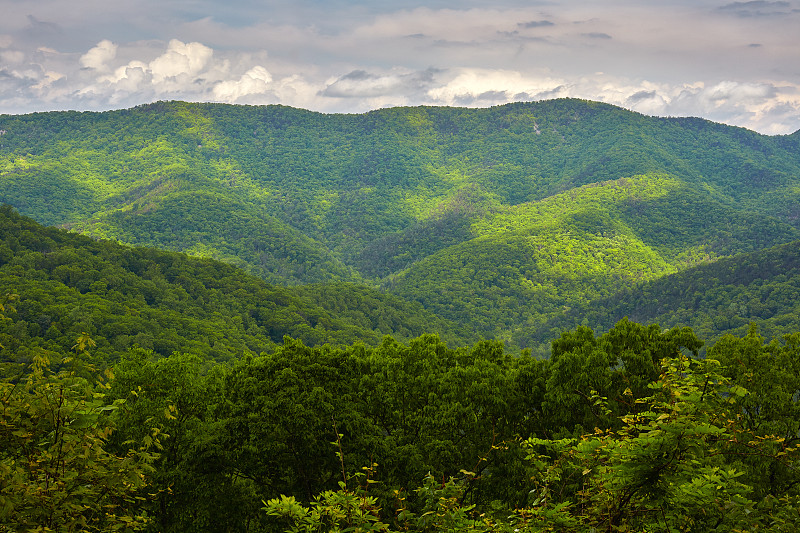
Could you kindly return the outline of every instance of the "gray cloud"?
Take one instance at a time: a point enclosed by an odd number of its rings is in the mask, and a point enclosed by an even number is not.
[[[655,98],[657,93],[654,90],[648,91],[641,90],[631,95],[625,100],[628,105],[633,105],[644,100],[649,100]]]
[[[777,1],[753,0],[742,2],[734,2],[718,7],[718,11],[735,14],[740,17],[759,17],[782,16],[799,11],[792,8],[791,3],[786,1]]]
[[[58,24],[37,19],[34,15],[27,15],[28,25],[21,31],[31,38],[46,39],[55,35],[61,35],[64,33],[62,28]]]
[[[527,29],[534,28],[554,26],[555,24],[548,20],[540,20],[538,21],[531,21],[517,24],[518,27]]]
[[[606,33],[600,32],[591,32],[587,33],[583,33],[582,35],[589,38],[594,39],[608,40],[612,39],[612,36]]]
[[[476,95],[467,93],[455,96],[453,100],[453,104],[459,106],[469,106],[471,107],[485,105],[491,105],[508,102],[512,100],[519,100],[518,98],[512,97],[508,91],[490,90]]]
[[[437,75],[445,71],[439,69],[427,69],[422,71],[400,74],[376,74],[361,70],[352,71],[338,78],[319,92],[320,96],[338,98],[356,98],[386,96],[405,94],[417,94],[429,88],[434,82]]]
[[[534,94],[520,93],[518,94],[524,94],[527,96],[523,100],[542,100],[558,98],[564,95],[567,90],[567,87],[563,85],[558,85],[550,89],[544,91],[540,91]]]

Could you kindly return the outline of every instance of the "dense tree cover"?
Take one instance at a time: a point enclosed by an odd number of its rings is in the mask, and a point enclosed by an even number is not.
[[[152,464],[156,457],[162,435],[159,428],[148,421],[142,426],[143,438],[137,442],[127,441],[113,451],[107,439],[116,427],[118,411],[123,402],[107,399],[109,371],[99,376],[85,362],[87,348],[93,347],[93,341],[85,336],[78,339],[71,355],[37,349],[34,358],[24,367],[0,363],[0,479],[0,530],[9,532],[70,531],[98,532],[139,530],[150,521],[141,504],[149,498],[148,476],[153,473]],[[0,320],[10,320],[4,315],[13,310],[12,298],[0,305]],[[54,365],[64,367],[59,371],[52,371]],[[89,380],[79,375],[88,374]]]
[[[98,344],[91,353],[98,363],[114,362],[133,345],[167,356],[178,349],[219,360],[270,350],[288,334],[309,344],[366,342],[376,345],[386,333],[405,340],[427,331],[440,331],[445,339],[458,340],[453,327],[416,306],[363,287],[343,284],[317,289],[274,286],[223,263],[208,259],[193,258],[179,253],[127,247],[108,241],[99,241],[53,228],[45,228],[7,207],[0,208],[0,294],[18,294],[12,322],[0,323],[0,342],[28,361],[37,347],[53,350],[69,350],[77,336],[87,332]]]
[[[159,179],[147,186],[148,191],[137,190],[136,194],[144,194],[126,208],[110,213],[102,223],[102,236],[124,242],[186,252],[196,256],[216,258],[234,264],[272,283],[290,283],[334,280],[345,281],[358,281],[359,277],[328,252],[325,247],[279,221],[264,209],[238,200],[215,187],[215,183],[189,168],[175,165],[160,172]],[[85,229],[85,223],[68,225],[74,231]]]
[[[481,334],[519,343],[554,314],[613,293],[622,286],[655,278],[719,257],[765,248],[800,238],[796,223],[800,163],[796,136],[770,137],[697,119],[662,119],[643,116],[608,105],[578,100],[558,100],[475,109],[425,107],[386,109],[358,115],[327,115],[281,106],[260,107],[162,102],[106,113],[46,113],[0,117],[0,199],[44,223],[57,224],[86,234],[224,260],[275,284],[349,282],[380,286]]]
[[[727,336],[709,349],[705,360],[695,358],[702,343],[689,328],[665,330],[624,320],[599,337],[586,327],[566,332],[553,342],[551,361],[511,355],[497,341],[482,341],[465,348],[450,348],[435,335],[424,335],[404,344],[387,336],[381,345],[309,346],[288,337],[274,352],[221,365],[188,353],[164,357],[140,348],[130,350],[103,380],[85,362],[93,342],[86,336],[77,339],[72,362],[61,352],[44,352],[27,368],[5,364],[3,421],[0,427],[0,469],[3,490],[14,495],[0,509],[2,525],[70,531],[69,519],[87,530],[174,531],[335,531],[350,527],[366,531],[529,531],[756,530],[794,531],[800,520],[797,408],[800,333],[767,343],[753,328],[745,337]],[[60,416],[34,415],[33,405],[53,406],[46,396],[64,397]],[[54,422],[68,444],[53,458],[56,441],[36,436],[50,433]],[[50,492],[30,489],[33,475],[58,480]],[[103,492],[105,500],[93,501],[94,493],[112,481],[116,492]],[[47,360],[66,368],[58,374],[46,372]],[[47,461],[57,461],[57,471],[48,470]],[[19,453],[38,459],[21,461]]]
[[[523,346],[534,346],[552,335],[528,336],[543,322],[590,301],[616,294],[620,290],[741,249],[752,250],[788,241],[799,234],[790,225],[759,215],[738,213],[720,203],[690,194],[679,180],[665,175],[648,175],[589,185],[541,200],[496,210],[471,226],[477,237],[434,253],[386,281],[386,288],[410,300],[417,300],[442,317],[473,325],[487,336],[501,338]],[[692,324],[689,316],[671,323]],[[731,224],[732,216],[739,216],[737,224]]]
[[[48,113],[0,118],[0,199],[42,221],[131,244],[159,246],[196,255],[129,247],[42,227],[6,206],[0,209],[0,398],[0,527],[10,530],[281,531],[486,531],[797,530],[800,519],[798,419],[800,332],[796,310],[797,243],[765,249],[797,238],[798,137],[766,137],[697,119],[654,119],[593,102],[562,100],[483,109],[401,108],[356,115],[324,115],[290,108],[161,103],[110,113]],[[511,347],[532,346],[551,355],[546,361]],[[698,358],[704,346],[695,334],[716,341]],[[385,293],[357,284],[364,280],[381,285]]]
[[[623,290],[609,297],[577,306],[568,312],[550,318],[538,328],[518,331],[520,344],[534,346],[538,340],[583,323],[597,330],[607,328],[624,315],[641,322],[657,322],[669,327],[688,323],[703,338],[714,341],[729,333],[744,335],[754,322],[768,338],[776,338],[785,333],[800,330],[800,316],[798,286],[800,282],[800,241],[795,241],[787,244],[702,264],[690,269]]]

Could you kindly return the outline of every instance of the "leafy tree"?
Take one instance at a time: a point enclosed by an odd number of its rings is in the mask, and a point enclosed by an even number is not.
[[[49,354],[43,352],[36,355],[25,375],[0,379],[0,528],[4,531],[32,532],[37,531],[141,531],[151,520],[142,510],[142,501],[149,499],[147,477],[151,472],[163,436],[157,426],[148,428],[136,448],[130,448],[131,442],[118,453],[110,451],[109,440],[114,431],[116,414],[123,402],[105,403],[104,396],[107,385],[94,385],[67,369],[56,373],[50,370]],[[72,365],[68,359],[61,364]]]
[[[784,337],[782,342],[776,339],[767,344],[754,325],[744,337],[725,336],[709,349],[707,358],[721,362],[721,373],[734,384],[747,390],[747,394],[736,396],[734,406],[737,417],[745,428],[761,439],[779,439],[783,448],[792,449],[800,445],[800,350],[800,335],[796,333]],[[795,467],[779,457],[752,455],[742,460],[753,473],[753,486],[758,495],[800,494],[800,475]]]
[[[644,327],[625,318],[600,337],[596,337],[591,329],[581,326],[572,331],[563,332],[560,338],[553,341],[547,385],[542,405],[546,412],[550,436],[579,434],[596,428],[605,429],[616,427],[620,416],[638,410],[636,400],[649,395],[649,385],[659,377],[661,359],[678,356],[684,351],[696,355],[702,343],[688,327],[662,331],[656,323]]]
[[[222,446],[223,428],[215,413],[222,401],[221,389],[224,367],[212,364],[195,355],[177,353],[167,358],[158,358],[150,351],[137,349],[129,351],[115,367],[115,378],[108,393],[108,400],[124,401],[125,408],[118,412],[117,429],[110,442],[114,449],[124,449],[126,442],[144,439],[149,420],[159,420],[163,430],[170,435],[152,466],[148,481],[156,496],[142,506],[153,520],[150,530],[164,532],[249,530],[248,519],[255,511],[250,502],[257,501],[252,484],[238,475],[236,466],[228,462],[230,452]]]
[[[644,409],[622,417],[623,426],[618,430],[600,430],[580,437],[557,440],[532,438],[526,441],[539,474],[534,478],[536,499],[532,507],[519,513],[538,528],[545,528],[555,512],[563,530],[628,531],[751,531],[764,528],[773,531],[794,531],[800,523],[800,501],[794,494],[762,495],[754,490],[755,474],[742,459],[749,457],[778,461],[793,468],[800,454],[797,447],[785,447],[781,436],[757,436],[745,426],[737,415],[737,402],[749,393],[722,376],[717,361],[696,361],[683,356],[663,360],[661,377],[651,385],[652,396],[636,400]]]

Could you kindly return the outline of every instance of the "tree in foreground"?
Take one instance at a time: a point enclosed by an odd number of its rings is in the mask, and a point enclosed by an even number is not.
[[[114,427],[114,413],[123,406],[121,401],[108,405],[103,401],[104,384],[94,385],[71,370],[52,371],[49,357],[55,354],[41,353],[35,356],[25,375],[0,380],[0,532],[65,532],[138,531],[147,525],[148,517],[139,511],[141,501],[146,495],[146,479],[160,435],[157,428],[152,430],[140,447],[132,449],[121,455],[108,452],[105,447]],[[76,346],[77,356],[84,354],[88,338],[83,338]],[[76,360],[62,359],[59,364],[73,366]]]
[[[794,491],[764,495],[752,487],[758,473],[752,471],[753,459],[778,462],[786,468],[796,469],[800,446],[787,446],[783,436],[755,434],[742,422],[741,401],[749,391],[723,377],[718,360],[699,361],[681,356],[662,360],[662,374],[650,387],[652,395],[631,401],[634,413],[622,417],[622,428],[601,430],[577,438],[557,439],[532,438],[525,441],[534,472],[529,505],[493,518],[492,513],[473,515],[471,507],[461,505],[462,482],[435,483],[430,479],[421,487],[427,502],[422,513],[415,515],[402,509],[391,526],[379,520],[375,502],[364,493],[343,488],[337,493],[328,491],[307,507],[284,497],[265,502],[266,513],[287,520],[284,531],[530,531],[602,531],[613,532],[654,531],[797,531],[800,526],[800,499]],[[603,410],[607,400],[597,395],[596,406]]]

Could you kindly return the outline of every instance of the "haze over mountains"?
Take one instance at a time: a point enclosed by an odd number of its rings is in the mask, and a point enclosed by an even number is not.
[[[536,348],[558,330],[585,322],[598,327],[635,311],[614,299],[622,291],[631,302],[646,295],[655,301],[663,291],[694,295],[706,278],[719,278],[719,285],[793,283],[793,273],[776,267],[761,275],[719,277],[714,264],[728,272],[748,263],[756,274],[760,263],[794,254],[797,244],[728,261],[724,257],[763,250],[800,239],[800,134],[768,136],[699,119],[647,117],[605,104],[576,100],[557,100],[480,109],[418,107],[385,109],[357,115],[327,115],[280,106],[259,107],[165,102],[105,113],[54,112],[0,117],[0,200],[37,221],[93,236],[224,260],[274,285],[320,284],[316,294],[338,286],[326,306],[344,311],[346,299],[375,298],[368,313],[381,314],[381,291],[423,307],[443,320],[437,327],[502,339],[515,346]],[[771,333],[798,329],[786,300],[779,304],[752,290],[726,317],[707,329],[710,336],[745,327],[750,320],[771,321]],[[638,318],[691,326],[709,323],[704,311],[674,300],[675,309],[645,302],[635,307]],[[691,301],[694,306],[706,305],[702,293]]]

